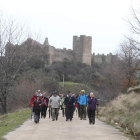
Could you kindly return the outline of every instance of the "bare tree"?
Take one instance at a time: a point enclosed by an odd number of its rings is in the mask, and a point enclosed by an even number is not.
[[[7,109],[6,108],[6,103],[7,97],[11,87],[14,83],[15,78],[18,73],[20,68],[22,64],[28,57],[32,55],[30,50],[32,46],[27,42],[23,43],[29,36],[28,31],[24,23],[22,22],[17,20],[17,19],[9,17],[9,18],[4,16],[4,14],[0,13],[0,80],[0,110],[1,114],[2,114],[6,113]]]
[[[120,44],[120,48],[118,56],[119,56],[120,62],[120,69],[123,74],[123,78],[122,82],[124,82],[124,85],[126,89],[134,83],[135,81],[134,79],[136,71],[139,70],[139,66],[140,62],[139,60],[140,52],[137,50],[135,45],[133,41],[129,40],[127,40]]]

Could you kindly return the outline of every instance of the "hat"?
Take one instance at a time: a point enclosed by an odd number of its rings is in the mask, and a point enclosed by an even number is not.
[[[80,93],[83,93],[81,92],[85,93],[85,90],[81,90]]]
[[[39,89],[38,92],[41,92]]]
[[[90,94],[92,92],[87,93]]]
[[[37,97],[40,97],[40,94],[38,94]]]
[[[68,91],[69,94],[71,91]]]
[[[42,96],[41,92],[40,95],[41,96]]]
[[[57,91],[54,90],[52,93],[53,94],[57,94]]]

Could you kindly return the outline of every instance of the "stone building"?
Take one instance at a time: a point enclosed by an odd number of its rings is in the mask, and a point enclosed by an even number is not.
[[[63,62],[63,61],[65,58],[69,60],[70,61],[85,63],[88,65],[91,65],[91,60],[96,63],[101,63],[105,62],[109,63],[113,60],[111,59],[116,57],[111,54],[107,55],[108,56],[98,54],[98,55],[92,54],[92,37],[84,35],[79,36],[81,37],[75,36],[73,36],[73,50],[64,48],[62,49],[57,49],[53,46],[49,45],[48,38],[46,38],[43,44],[41,44],[38,42],[30,38],[29,38],[24,42],[20,45],[15,45],[8,43],[7,42],[5,53],[5,57],[10,56],[10,54],[11,54],[19,58],[29,53],[30,51],[30,55],[35,56],[39,58],[45,62],[46,67],[51,65],[52,63],[57,62]]]

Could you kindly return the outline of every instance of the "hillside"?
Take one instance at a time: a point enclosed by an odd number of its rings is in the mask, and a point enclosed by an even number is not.
[[[100,110],[100,119],[112,124],[117,125],[118,127],[120,126],[125,132],[126,133],[133,136],[137,139],[140,140],[140,95],[133,92],[132,92],[128,94],[123,94],[119,96],[114,100],[110,102],[107,106]]]

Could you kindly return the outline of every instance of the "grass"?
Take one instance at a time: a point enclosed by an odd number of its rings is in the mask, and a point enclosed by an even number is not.
[[[124,132],[124,133],[134,137],[136,139],[140,140],[140,95],[135,93],[131,93],[129,94],[123,94],[119,96],[114,100],[107,105],[106,107],[101,109],[99,113],[100,115],[101,121],[102,119],[102,118],[107,122],[111,124],[113,124],[121,128]]]
[[[29,118],[29,117],[31,110],[29,109],[25,109],[27,110],[23,110],[18,112],[7,114],[0,116],[0,138],[1,140],[3,136],[7,134],[7,133],[11,131],[22,124],[23,124],[26,119]]]
[[[76,84],[85,85],[83,84],[77,83],[69,81],[64,82],[65,85],[78,85]],[[63,82],[59,82],[60,85],[63,85]]]

